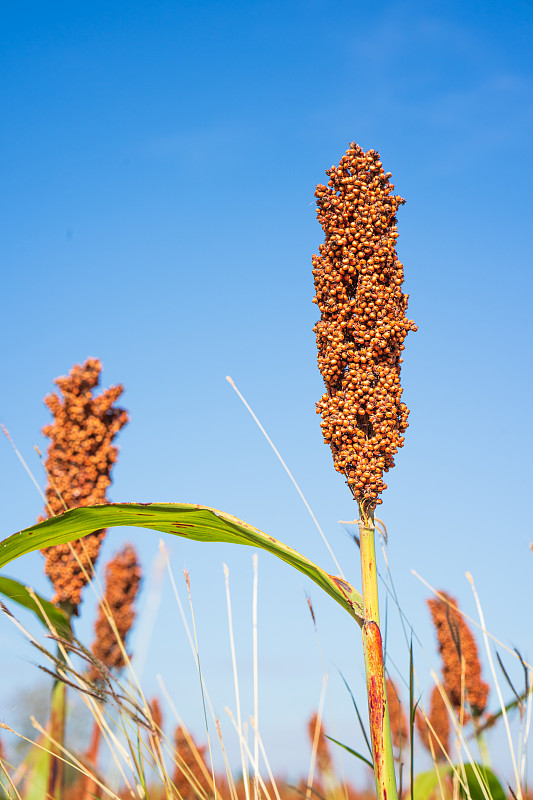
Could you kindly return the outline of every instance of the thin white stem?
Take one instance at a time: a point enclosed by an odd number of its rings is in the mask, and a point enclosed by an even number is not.
[[[310,765],[307,784],[306,800],[307,800],[311,797],[312,787],[316,762],[316,757],[321,727],[322,718],[327,686],[328,677],[326,673],[323,677],[321,693],[318,707],[316,724],[313,741]]]
[[[473,592],[478,611],[485,645],[491,671],[498,696],[508,740],[511,757],[516,783],[516,794],[517,800],[522,800],[522,793],[518,769],[515,756],[511,732],[505,705],[497,677],[487,633],[484,617],[481,605],[474,583],[472,575],[467,571],[466,577],[470,584]]]
[[[259,773],[258,769],[259,757],[259,746],[258,735],[259,715],[258,682],[258,626],[257,622],[258,614],[257,604],[258,598],[258,553],[253,553],[253,592],[252,615],[253,649],[253,681],[254,703],[254,720],[255,724],[254,733],[254,760],[255,764],[254,785],[254,800],[258,800],[258,783]]]
[[[271,768],[259,731],[257,731],[261,753],[263,760],[265,764],[270,781],[273,788],[276,796],[276,800],[281,800],[281,798],[277,786],[276,781]],[[251,721],[252,727],[256,728],[255,727],[253,718]],[[263,780],[260,778],[261,782]]]
[[[340,577],[345,578],[340,565],[323,531],[310,506],[301,489],[286,463],[254,412],[229,375],[226,378],[247,409],[271,447],[285,470],[303,502],[327,548],[337,568]]]
[[[242,726],[238,678],[232,620],[231,601],[229,586],[229,570],[227,565],[223,563],[223,567],[225,578],[227,607],[230,645],[233,669],[238,731],[239,735],[243,781],[245,790],[246,800],[250,800],[249,795],[248,774],[245,753],[245,744],[242,732]]]
[[[203,689],[203,675],[200,667],[199,652],[195,622],[194,610],[192,601],[192,597],[190,587],[190,581],[188,572],[184,570],[189,600],[194,638],[195,655],[202,693],[202,700],[204,700],[205,695]],[[205,719],[207,739],[211,770],[212,782],[215,798],[217,798],[216,778],[212,753],[211,740],[207,723],[207,715],[205,715]],[[204,715],[205,713],[205,704],[204,706]]]
[[[253,756],[246,741],[241,729],[236,722],[229,708],[225,707],[226,712],[235,729],[241,743],[248,757],[252,763],[252,767],[258,766],[253,764]],[[259,783],[265,793],[267,800],[272,800],[265,784],[259,773]],[[274,789],[278,800],[281,800],[274,782],[273,783]],[[253,728],[253,717],[250,720]],[[270,770],[269,775],[271,776]]]
[[[14,451],[25,470],[29,476],[44,502],[51,516],[55,516],[54,515],[45,495],[23,457],[17,448],[6,427],[2,423],[0,426],[4,434],[10,443]]]
[[[529,679],[530,689],[527,696],[526,705],[526,722],[524,728],[523,745],[521,765],[521,785],[527,785],[527,777],[526,773],[527,761],[527,747],[531,725],[532,711],[532,682],[533,674],[530,670]]]
[[[199,669],[198,658],[193,639],[177,587],[168,556],[163,540],[160,540],[159,544],[161,552],[164,556],[171,584],[181,617],[195,663],[197,669]],[[202,673],[201,678],[204,694],[213,722],[216,717],[210,698],[209,693]]]

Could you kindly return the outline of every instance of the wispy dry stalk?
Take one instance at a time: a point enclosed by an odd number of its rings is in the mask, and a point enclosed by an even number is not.
[[[135,548],[131,545],[125,545],[106,565],[104,601],[100,604],[95,626],[95,640],[92,646],[92,651],[95,659],[109,669],[120,669],[125,665],[124,652],[127,636],[133,624],[135,617],[134,602],[140,586],[142,573]],[[89,676],[94,680],[100,678],[101,674],[96,665],[92,664]]]
[[[431,695],[428,717],[428,721],[419,711],[416,716],[416,726],[421,740],[423,744],[429,752],[433,752],[434,756],[437,761],[446,760],[446,753],[450,753],[450,721],[449,714],[438,686],[434,686]]]
[[[51,439],[45,464],[49,479],[46,491],[47,506],[46,517],[61,513],[66,509],[106,502],[106,491],[111,482],[110,473],[119,449],[111,443],[128,419],[127,411],[112,406],[124,390],[120,385],[106,390],[98,396],[93,396],[93,390],[99,383],[101,362],[93,358],[80,365],[74,366],[69,375],[55,380],[62,397],[53,392],[44,399],[54,418],[53,423],[43,428],[43,434]],[[55,594],[54,601],[70,604],[75,610],[81,601],[81,592],[97,558],[105,531],[99,530],[72,544],[59,544],[42,550],[46,558],[45,571],[54,586]]]
[[[205,760],[206,745],[201,746],[196,744],[192,736],[185,733],[183,726],[178,726],[175,733],[176,766],[173,781],[175,787],[181,800],[195,800],[212,795],[212,789],[207,777],[209,773]]]
[[[390,678],[386,678],[386,689],[389,707],[390,722],[392,739],[393,746],[400,751],[406,748],[408,740],[408,728],[407,719],[401,704],[399,694],[396,686]]]
[[[319,352],[318,362],[327,390],[316,406],[322,417],[321,426],[326,443],[330,445],[336,470],[344,474],[354,497],[367,511],[383,501],[378,496],[385,488],[382,475],[394,465],[394,455],[404,441],[403,434],[407,426],[408,409],[401,400],[400,371],[403,342],[408,332],[417,328],[405,315],[408,296],[402,293],[403,267],[396,254],[396,210],[405,201],[394,193],[389,173],[384,172],[379,154],[374,150],[365,151],[353,142],[338,165],[327,170],[328,186],[318,185],[316,190],[318,218],[325,232],[325,243],[319,246],[320,255],[312,258],[317,302],[322,317],[314,328]]]
[[[479,717],[486,708],[490,686],[481,679],[481,666],[476,643],[473,634],[458,609],[457,601],[445,592],[439,592],[440,597],[432,598],[427,601],[436,631],[443,668],[443,685],[445,692],[458,715],[464,707],[471,710],[474,717]]]

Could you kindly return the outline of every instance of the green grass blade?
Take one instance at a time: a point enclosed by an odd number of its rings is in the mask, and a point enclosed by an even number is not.
[[[342,743],[330,736],[325,733],[326,738],[333,742],[368,765],[373,771],[374,768],[372,762],[367,759],[366,757],[354,750],[348,746]]]
[[[350,687],[347,682],[343,674],[339,670],[339,673],[352,700],[353,705],[356,712],[357,718],[370,755],[372,758],[372,751],[371,746],[364,724],[356,702],[353,694]]]
[[[297,552],[281,542],[231,515],[205,506],[181,503],[171,504],[128,504],[110,504],[76,508],[32,526],[9,537],[0,543],[0,569],[15,558],[42,548],[76,540],[96,530],[118,526],[132,526],[146,528],[202,542],[224,542],[258,547],[271,553],[309,577],[346,610],[361,626],[363,610],[362,597],[349,583],[340,577],[332,576]]]
[[[47,619],[55,629],[58,635],[64,638],[71,639],[72,633],[68,616],[62,609],[56,607],[50,602],[36,593],[35,592],[33,597],[28,588],[21,583],[15,580],[4,576],[0,576],[0,593],[7,597],[21,606],[33,612],[44,626],[48,629]]]

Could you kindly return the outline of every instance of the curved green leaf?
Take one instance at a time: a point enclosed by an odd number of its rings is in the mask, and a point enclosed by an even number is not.
[[[151,504],[121,503],[76,508],[32,526],[9,537],[0,543],[0,568],[14,559],[35,550],[76,540],[97,530],[117,526],[131,526],[147,528],[202,542],[225,542],[259,547],[275,555],[309,577],[334,599],[361,625],[363,612],[362,597],[349,583],[340,577],[332,576],[297,552],[279,541],[231,515],[205,506],[179,503],[173,504],[155,503]]]
[[[506,800],[506,794],[497,777],[491,769],[480,764],[465,764],[465,774],[471,800],[486,800],[487,795],[494,800]],[[466,798],[466,793],[461,785],[460,792],[461,796]]]
[[[70,624],[67,614],[61,609],[52,604],[52,603],[34,592],[30,592],[29,588],[15,580],[4,576],[0,576],[0,593],[33,612],[46,628],[48,629],[47,619],[55,629],[59,636],[70,639],[72,635]]]
[[[324,734],[326,738],[339,746],[369,766],[373,771],[374,767],[371,761],[361,754],[344,744],[332,737],[326,734]]]

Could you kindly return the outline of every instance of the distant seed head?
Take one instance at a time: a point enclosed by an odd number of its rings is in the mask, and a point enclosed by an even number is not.
[[[394,464],[394,455],[404,442],[403,434],[407,427],[408,409],[401,400],[400,369],[404,340],[408,332],[417,330],[415,324],[406,317],[408,295],[402,294],[403,266],[396,256],[396,211],[406,201],[392,193],[394,186],[390,181],[390,173],[385,173],[378,153],[372,149],[365,153],[357,144],[351,143],[339,165],[328,170],[329,184],[316,186],[317,216],[325,232],[325,240],[312,260],[315,289],[314,301],[320,309],[321,317],[314,328],[318,350],[318,364],[326,386],[326,392],[317,404],[317,412],[322,415],[321,427],[325,441],[331,447],[335,469],[344,474],[354,497],[364,509],[370,510],[382,502],[379,496],[386,487],[382,477]]]
[[[490,686],[481,679],[481,666],[476,643],[473,635],[464,618],[459,611],[457,601],[445,592],[439,592],[441,598],[432,598],[427,601],[436,631],[443,665],[443,687],[453,707],[459,713],[462,702],[462,674],[464,674],[464,706],[471,709],[474,716],[480,716],[486,708]]]
[[[159,700],[156,696],[149,702],[150,712],[152,717],[154,728],[155,735],[160,738],[162,734],[163,726],[163,715],[161,705]]]
[[[68,377],[59,377],[55,382],[63,396],[53,393],[44,399],[54,418],[53,423],[43,428],[43,434],[51,439],[45,464],[49,477],[46,493],[47,504],[46,517],[61,513],[66,509],[106,502],[106,491],[111,482],[110,473],[119,449],[112,445],[113,439],[129,419],[125,409],[114,407],[114,403],[122,393],[123,386],[113,387],[93,397],[93,389],[98,386],[102,363],[94,358],[73,367]],[[81,592],[87,580],[84,570],[90,575],[106,531],[100,530],[72,544],[61,544],[41,550],[46,557],[45,570],[55,589],[54,602],[66,602],[76,608],[81,600]]]
[[[206,777],[209,773],[205,760],[206,745],[197,745],[191,734],[187,736],[184,728],[179,726],[175,733],[176,766],[173,779],[174,786],[177,792],[177,796],[185,800],[196,800],[200,797],[205,796],[209,797],[212,793],[212,789]]]
[[[325,773],[332,770],[333,764],[329,746],[322,724],[321,723],[318,733],[318,738],[316,756],[317,767],[320,773]],[[315,740],[318,716],[315,712],[310,719],[308,725],[308,734],[312,746]]]
[[[96,659],[109,669],[121,669],[125,664],[123,649],[125,647],[126,639],[135,619],[134,603],[141,581],[141,569],[134,546],[126,545],[106,565],[105,585],[105,603],[100,604],[95,626],[95,640],[93,644],[92,651]],[[93,664],[89,674],[94,681],[101,677],[101,671]],[[110,614],[113,620],[116,633],[110,620]]]
[[[408,740],[408,728],[406,716],[401,705],[397,687],[390,678],[386,678],[386,689],[392,739],[393,744],[395,748],[403,750],[406,748]]]
[[[434,685],[431,695],[428,718],[431,728],[422,714],[419,711],[416,716],[416,724],[419,735],[422,742],[428,751],[432,750],[437,761],[446,760],[446,754],[450,752],[450,721],[449,714],[438,687]]]

